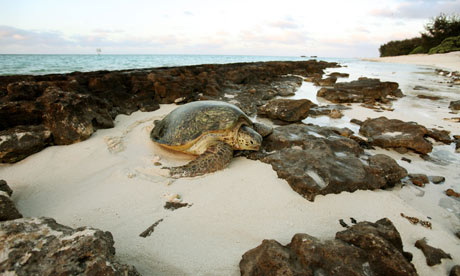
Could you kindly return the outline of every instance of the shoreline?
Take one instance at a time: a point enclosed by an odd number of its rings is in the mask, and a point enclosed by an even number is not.
[[[434,54],[430,55],[426,54],[419,54],[399,56],[384,57],[374,58],[360,58],[364,61],[379,62],[396,63],[407,64],[414,64],[424,66],[428,66],[447,70],[460,72],[460,51],[453,52],[441,54]]]

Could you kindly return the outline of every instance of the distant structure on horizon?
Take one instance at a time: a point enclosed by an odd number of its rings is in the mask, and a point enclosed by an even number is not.
[[[102,48],[97,48],[96,51],[97,55],[101,55],[102,50],[100,49]]]

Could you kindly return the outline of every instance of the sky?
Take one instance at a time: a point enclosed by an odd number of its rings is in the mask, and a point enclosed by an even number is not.
[[[376,0],[322,0],[318,1],[298,0],[216,0],[212,1],[202,0],[125,0],[0,0],[0,54],[95,54],[98,47],[105,54],[185,54],[285,56],[314,55],[324,57],[377,57],[379,45],[389,41],[417,37],[429,19],[442,13],[460,15],[460,0]]]

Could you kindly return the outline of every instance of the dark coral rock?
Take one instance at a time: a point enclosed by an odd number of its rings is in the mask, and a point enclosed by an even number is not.
[[[11,188],[10,188],[5,180],[0,180],[0,190],[1,192],[5,192],[8,196],[12,196],[13,192]]]
[[[420,187],[424,187],[425,185],[425,184],[429,183],[429,179],[427,175],[423,174],[410,174],[408,175],[410,179],[413,184]]]
[[[0,163],[13,163],[21,160],[34,153],[38,152],[52,143],[52,138],[51,131],[41,125],[35,126],[34,124],[29,126],[19,126],[6,130],[0,131]]]
[[[347,137],[351,135],[351,131],[344,129],[322,127],[311,125],[296,124],[275,128],[272,134],[264,139],[261,152],[252,154],[253,157],[271,165],[280,178],[285,179],[294,190],[312,202],[317,194],[339,193],[343,191],[353,192],[358,189],[374,189],[392,187],[407,175],[407,171],[401,167],[391,158],[385,155],[365,156],[363,150],[358,143]]]
[[[426,240],[425,238],[416,241],[415,246],[421,250],[425,256],[426,260],[428,266],[433,266],[441,263],[441,259],[445,258],[452,259],[451,255],[446,253],[442,250],[437,248],[431,247],[433,246],[428,245]]]
[[[185,103],[202,99],[219,100],[235,102],[247,114],[254,115],[258,107],[277,96],[293,95],[302,82],[301,76],[322,76],[326,67],[338,67],[337,63],[330,63],[312,60],[296,62],[268,62],[219,64],[112,71],[98,71],[94,72],[29,76],[0,76],[0,131],[6,131],[7,149],[0,147],[0,162],[16,162],[48,146],[55,144],[69,144],[86,140],[96,129],[113,127],[113,118],[120,114],[129,114],[137,110],[152,111],[159,108],[159,104],[174,103]],[[30,131],[35,140],[35,145],[30,146],[31,150],[24,150],[24,145],[18,142],[10,142],[16,138],[15,134],[35,127],[40,130]],[[231,94],[233,98],[227,98],[225,94]],[[5,138],[0,143],[5,144]]]
[[[449,276],[460,276],[460,265],[455,265],[455,267],[454,265],[450,271]]]
[[[22,215],[17,209],[10,197],[11,196],[13,192],[11,189],[4,180],[0,180],[0,221],[13,220],[18,218],[22,218]]]
[[[458,101],[451,101],[449,105],[449,108],[453,110],[460,110],[460,100],[456,100]]]
[[[332,102],[337,103],[367,102],[372,103],[377,102],[387,102],[388,96],[397,97],[402,97],[403,95],[399,88],[398,90],[399,85],[394,82],[381,82],[377,79],[359,78],[358,80],[347,83],[336,83],[333,88],[323,88],[318,91],[317,96],[322,97]]]
[[[113,238],[110,232],[104,232],[96,229],[85,227],[74,229],[57,223],[51,218],[22,218],[1,223],[0,242],[0,255],[9,257],[0,263],[0,274],[31,275],[98,275],[136,276],[140,275],[134,267],[121,264],[115,260],[115,251]]]
[[[272,119],[285,121],[288,122],[297,122],[305,119],[308,115],[310,108],[313,104],[312,102],[306,99],[293,100],[291,99],[275,99],[270,101],[264,105],[258,108],[258,114],[268,117]]]
[[[424,138],[429,132],[425,127],[414,122],[406,122],[395,119],[387,119],[385,116],[373,119],[366,119],[361,126],[359,131],[363,136],[367,137],[370,144],[384,148],[392,148],[396,149],[400,148],[405,149],[409,149],[419,153],[426,154],[432,151],[432,144]]]
[[[323,241],[306,234],[296,234],[288,245],[284,246],[273,240],[264,240],[261,245],[245,253],[240,262],[241,276],[264,275],[303,275],[307,276],[322,275],[377,275],[417,275],[415,268],[411,263],[411,254],[403,251],[400,235],[389,219],[382,219],[375,223],[361,222],[344,231],[336,233],[336,239]]]

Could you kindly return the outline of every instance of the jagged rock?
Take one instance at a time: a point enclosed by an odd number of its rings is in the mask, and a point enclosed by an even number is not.
[[[409,149],[419,153],[426,154],[432,151],[432,144],[424,138],[429,132],[425,127],[413,122],[405,122],[395,119],[387,119],[385,116],[373,119],[366,119],[361,126],[359,131],[363,136],[367,137],[370,144],[384,148],[392,148],[396,149],[400,148],[405,149]]]
[[[414,246],[418,248],[422,251],[425,256],[426,260],[428,266],[433,266],[441,263],[441,259],[445,258],[452,259],[451,255],[446,253],[442,250],[437,248],[431,247],[433,246],[428,245],[425,238],[419,240],[417,240]]]
[[[458,101],[451,101],[449,105],[449,108],[453,110],[460,110],[460,100],[456,100]]]
[[[416,96],[419,97],[417,98],[426,99],[433,100],[433,101],[442,99],[442,97],[437,96],[425,95],[421,94]]]
[[[429,183],[429,179],[427,175],[423,174],[410,174],[408,175],[410,179],[413,184],[420,187],[424,187],[425,185],[425,184]]]
[[[340,118],[344,115],[341,111],[350,109],[352,108],[342,105],[338,104],[340,105],[326,105],[324,106],[312,105],[309,111],[308,116],[314,117],[319,116],[324,116],[322,115],[328,116],[332,118]]]
[[[375,223],[361,222],[337,234],[335,240],[320,240],[307,234],[296,234],[288,245],[284,246],[274,240],[264,240],[261,245],[245,253],[239,265],[242,276],[271,275],[303,275],[307,276],[322,275],[376,275],[417,275],[415,268],[411,262],[412,256],[408,253],[403,251],[401,237],[391,221],[387,219],[381,219]]]
[[[429,178],[432,183],[436,184],[440,184],[444,182],[445,181],[445,177],[441,176],[430,176]]]
[[[333,88],[323,88],[318,91],[317,96],[322,97],[332,102],[337,103],[366,102],[370,103],[379,102],[388,102],[388,96],[397,97],[402,97],[403,95],[400,89],[398,89],[399,85],[394,82],[381,82],[377,79],[359,78],[358,80],[346,83],[336,83]]]
[[[115,251],[113,238],[110,233],[87,227],[75,229],[59,224],[51,218],[23,218],[0,223],[0,256],[9,256],[0,263],[0,274],[5,275],[102,275],[136,276],[140,275],[134,267],[121,264],[115,259]]]
[[[312,76],[321,77],[327,67],[338,67],[337,63],[319,62],[315,60],[294,62],[267,62],[220,64],[113,71],[98,71],[94,72],[29,76],[0,76],[0,130],[2,138],[0,142],[0,162],[16,162],[50,145],[57,144],[69,144],[87,139],[96,129],[112,127],[114,118],[119,114],[129,114],[137,110],[152,111],[159,108],[159,104],[174,103],[185,103],[201,99],[207,99],[228,101],[237,105],[250,115],[254,115],[258,107],[277,96],[291,95],[300,87],[303,77]],[[33,133],[27,135],[31,150],[25,150],[23,143],[14,140],[24,140],[14,133]],[[234,98],[227,98],[225,94],[230,94]],[[1,146],[8,142],[7,149]]]
[[[19,126],[5,130],[0,131],[0,163],[13,163],[21,160],[34,153],[38,152],[51,144],[52,140],[51,131],[41,125],[35,126],[34,124],[29,126]]]
[[[431,127],[428,131],[427,136],[432,138],[437,141],[441,142],[445,144],[449,144],[452,143],[452,140],[450,136],[450,131],[444,130],[440,130],[432,128]]]
[[[336,83],[337,79],[337,77],[331,76],[327,77],[329,78],[321,79],[314,79],[313,81],[315,85],[320,86],[332,86]]]
[[[7,184],[8,183],[4,180],[0,180],[0,190],[1,192],[5,192],[8,196],[12,196],[13,191],[12,190]]]
[[[349,77],[349,74],[347,73],[333,72],[327,75],[327,76],[339,78],[345,78]]]
[[[453,138],[454,136],[454,140],[453,140],[455,143],[456,147],[456,151],[458,152],[460,148],[460,135],[454,135]]]
[[[348,137],[352,137],[353,131],[345,129],[320,127],[313,125],[293,124],[275,128],[272,134],[265,138],[260,152],[250,154],[250,158],[259,159],[264,162],[271,164],[279,177],[285,179],[294,190],[312,202],[317,194],[339,193],[343,191],[353,192],[358,189],[374,189],[392,187],[407,175],[407,171],[401,167],[391,158],[385,155],[365,156],[363,150],[358,143]]]
[[[108,110],[108,106],[102,101],[95,97],[83,94],[73,93],[68,93],[55,87],[48,87],[45,91],[43,96],[38,99],[42,101],[45,107],[45,112],[43,117],[45,126],[52,132],[54,144],[62,145],[69,144],[86,140],[97,128],[109,128],[113,127],[113,122]]]
[[[308,115],[309,110],[313,103],[306,99],[295,100],[289,99],[275,99],[270,101],[266,104],[258,108],[258,114],[268,117],[272,119],[279,120],[287,122],[297,122],[305,119]]]
[[[447,189],[445,192],[446,195],[452,197],[460,198],[460,193],[457,192],[452,189]]]
[[[13,220],[18,218],[22,218],[22,214],[18,211],[10,197],[11,196],[13,192],[11,189],[4,180],[0,180],[0,221]]]
[[[460,276],[460,265],[455,265],[455,267],[454,265],[450,271],[449,276]]]

